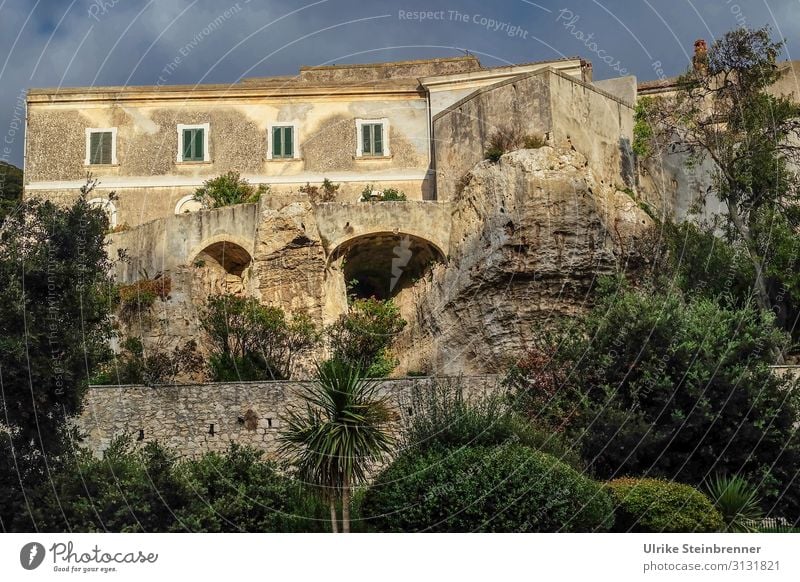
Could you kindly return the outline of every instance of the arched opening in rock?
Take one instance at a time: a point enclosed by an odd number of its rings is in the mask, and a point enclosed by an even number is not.
[[[249,265],[252,260],[249,253],[244,248],[237,244],[227,241],[221,241],[211,244],[198,254],[198,258],[202,260],[215,262],[225,271],[230,274],[241,277],[244,271]]]
[[[244,292],[246,287],[246,272],[252,261],[250,253],[240,245],[229,241],[220,241],[207,246],[197,255],[193,262],[193,266],[199,270],[198,274],[202,276],[206,294],[215,293],[226,293],[239,294]]]
[[[411,286],[421,277],[432,263],[445,261],[443,254],[434,244],[421,238],[409,235],[390,233],[376,233],[358,237],[342,244],[333,252],[332,260],[341,259],[343,276],[348,289],[348,294],[360,298],[388,299],[396,295],[403,289]]]

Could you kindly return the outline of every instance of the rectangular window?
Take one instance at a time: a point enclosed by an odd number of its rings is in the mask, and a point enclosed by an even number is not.
[[[272,158],[294,158],[294,147],[293,143],[294,139],[294,128],[291,126],[272,126]]]
[[[384,156],[383,139],[383,123],[365,123],[361,126],[362,130],[362,156]]]
[[[189,128],[182,131],[183,138],[182,145],[183,161],[204,161],[204,141],[205,137],[204,132],[204,128]]]
[[[113,135],[111,131],[99,131],[90,133],[90,140],[89,163],[93,165],[108,165],[112,164]]]

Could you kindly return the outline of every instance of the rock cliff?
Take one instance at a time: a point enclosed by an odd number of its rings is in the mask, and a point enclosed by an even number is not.
[[[636,237],[652,222],[630,193],[595,178],[580,152],[544,147],[534,150],[521,150],[504,155],[496,165],[487,161],[479,163],[462,182],[460,191],[454,199],[449,264],[436,266],[430,276],[420,281],[401,302],[410,325],[395,347],[401,362],[400,372],[419,370],[469,374],[496,371],[518,355],[533,331],[558,316],[575,314],[587,308],[591,300],[589,291],[600,275],[613,273],[632,257]]]

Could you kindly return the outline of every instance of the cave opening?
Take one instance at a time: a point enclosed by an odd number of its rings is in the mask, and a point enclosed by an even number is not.
[[[335,258],[342,258],[342,270],[349,296],[361,299],[372,298],[383,300],[394,297],[402,290],[411,286],[422,277],[432,263],[445,261],[441,251],[431,243],[421,238],[408,235],[392,233],[377,233],[359,237],[340,246],[334,254]]]

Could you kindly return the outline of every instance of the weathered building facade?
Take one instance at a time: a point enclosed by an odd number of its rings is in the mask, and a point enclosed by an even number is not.
[[[206,180],[232,170],[238,171],[253,184],[270,184],[273,194],[294,193],[305,183],[320,183],[325,177],[340,184],[341,201],[357,201],[365,185],[402,190],[411,201],[436,199],[431,117],[474,90],[523,74],[552,67],[581,79],[589,71],[579,59],[484,69],[475,57],[454,58],[365,65],[305,67],[294,77],[251,78],[229,85],[32,89],[28,95],[27,133],[25,159],[26,193],[56,199],[73,198],[89,172],[100,182],[95,192],[98,204],[113,190],[118,200],[106,203],[114,225],[135,226],[154,219],[199,209],[191,195]]]

